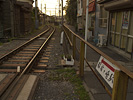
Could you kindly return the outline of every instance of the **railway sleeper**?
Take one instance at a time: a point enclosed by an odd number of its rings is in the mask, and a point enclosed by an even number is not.
[[[18,66],[21,66],[19,67],[23,69],[26,65],[27,64],[2,64],[1,66],[0,64],[0,69],[17,69]]]

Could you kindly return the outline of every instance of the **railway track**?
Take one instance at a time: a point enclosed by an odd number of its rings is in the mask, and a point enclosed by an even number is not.
[[[22,89],[26,89],[27,88],[26,85],[31,82],[34,81],[34,84],[32,84],[33,87],[29,86],[28,87],[29,89],[30,87],[31,91],[34,91],[34,88],[36,85],[38,80],[37,76],[32,75],[28,75],[28,74],[30,71],[37,72],[43,71],[47,66],[46,64],[43,64],[48,61],[49,49],[53,46],[51,45],[47,47],[47,45],[48,43],[55,31],[55,28],[49,26],[46,30],[35,37],[31,39],[22,45],[15,49],[9,53],[0,58],[0,72],[2,72],[3,77],[4,77],[0,83],[0,100],[21,100],[22,98],[20,94],[20,93],[24,95],[24,94],[22,91]],[[26,93],[29,94],[28,98],[24,98],[27,99],[31,99],[33,94],[33,92],[31,93]],[[20,73],[19,70],[17,73],[17,67],[18,69],[20,68]],[[47,53],[44,53],[45,52]]]

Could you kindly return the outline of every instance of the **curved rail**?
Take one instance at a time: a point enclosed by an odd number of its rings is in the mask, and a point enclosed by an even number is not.
[[[13,54],[14,54],[25,46],[32,42],[34,40],[38,38],[44,34],[45,33],[49,31],[50,29],[49,25],[48,28],[44,31],[38,35],[26,42],[13,50],[8,53],[4,55],[0,58],[0,63],[2,63],[5,59],[9,59],[7,58],[12,55]]]

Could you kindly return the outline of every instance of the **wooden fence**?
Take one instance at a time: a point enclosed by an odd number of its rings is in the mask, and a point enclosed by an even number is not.
[[[128,83],[128,78],[133,79],[133,73],[127,69],[123,66],[121,65],[111,58],[98,49],[92,45],[76,34],[65,25],[63,25],[63,28],[66,36],[70,45],[73,49],[73,58],[75,59],[76,54],[76,50],[78,51],[80,55],[80,59],[79,61],[80,65],[79,70],[79,74],[82,78],[84,75],[84,62],[85,60],[87,64],[90,68],[101,84],[110,96],[112,99],[113,100],[126,100],[127,91]],[[87,59],[84,57],[85,49],[85,44],[95,51],[96,52],[102,56],[117,67],[117,68],[121,70],[115,70],[114,72],[114,76],[113,85],[112,94],[106,86],[105,84],[98,75],[94,69],[89,63]],[[77,37],[80,41],[80,50],[77,49],[76,44],[76,39]]]

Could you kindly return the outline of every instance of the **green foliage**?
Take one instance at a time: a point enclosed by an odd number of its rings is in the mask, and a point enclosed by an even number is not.
[[[74,91],[76,95],[77,95],[80,100],[90,100],[89,96],[84,87],[82,83],[82,81],[78,75],[76,73],[75,69],[71,68],[65,68],[67,69],[62,69],[56,70],[56,75],[52,76],[51,79],[51,80],[56,81],[64,81],[62,80],[68,81],[72,83],[74,87]]]
[[[66,16],[65,17],[68,23],[72,24],[70,25],[75,25],[77,21],[77,0],[67,0],[67,6],[65,8],[66,12]]]
[[[6,41],[10,42],[14,40],[14,39],[18,39],[15,37],[11,38],[10,38]]]

